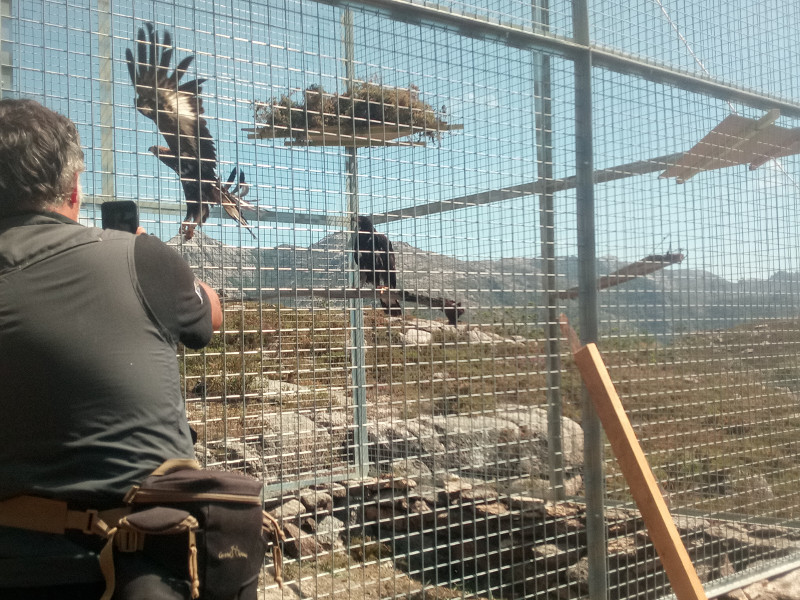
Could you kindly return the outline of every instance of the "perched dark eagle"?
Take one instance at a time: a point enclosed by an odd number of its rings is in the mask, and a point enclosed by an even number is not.
[[[372,222],[367,216],[358,216],[358,232],[355,237],[354,252],[355,262],[359,267],[361,284],[372,284],[378,290],[384,289],[397,290],[397,284],[395,254],[391,243],[386,235],[376,232]],[[380,302],[389,315],[400,315],[402,310],[397,299],[393,299],[390,304],[381,297]]]
[[[242,206],[252,207],[243,203],[240,196],[224,191],[216,172],[217,162],[215,144],[202,115],[204,111],[200,95],[203,78],[180,83],[194,57],[190,55],[181,60],[173,71],[169,73],[173,50],[171,36],[166,30],[161,43],[152,23],[146,23],[147,35],[142,27],[138,30],[136,60],[131,49],[125,50],[129,72],[136,93],[135,104],[140,113],[155,122],[169,148],[153,147],[151,151],[180,176],[187,203],[187,212],[180,231],[188,241],[193,236],[195,227],[202,225],[209,216],[209,204],[221,204],[228,214],[253,233],[241,212]]]

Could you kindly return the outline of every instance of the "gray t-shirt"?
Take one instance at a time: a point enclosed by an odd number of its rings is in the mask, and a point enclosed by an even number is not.
[[[176,353],[178,341],[197,348],[207,344],[211,336],[210,304],[183,259],[155,238],[87,228],[57,215],[22,215],[0,220],[0,380],[3,386],[0,403],[0,499],[25,493],[67,500],[77,506],[101,509],[118,505],[126,491],[168,458],[194,458],[180,382]]]

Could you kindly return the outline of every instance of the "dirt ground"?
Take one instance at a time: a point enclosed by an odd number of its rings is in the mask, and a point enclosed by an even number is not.
[[[419,582],[410,578],[404,573],[394,568],[389,560],[380,563],[364,564],[354,564],[348,569],[338,569],[332,572],[311,572],[298,578],[285,582],[283,589],[277,588],[272,579],[274,572],[270,567],[264,582],[268,588],[259,596],[259,600],[287,600],[336,598],[338,600],[378,600],[384,598],[401,598],[411,600],[446,600],[465,597],[481,600],[480,596],[466,594],[461,590],[452,589],[428,585],[424,586]]]
[[[455,598],[473,598],[483,600],[478,596],[471,595],[460,590],[431,586],[424,586],[393,567],[389,560],[379,564],[374,563],[369,565],[354,564],[350,569],[337,570],[332,573],[321,573],[312,574],[287,582],[283,589],[277,588],[272,579],[273,573],[270,568],[264,582],[268,588],[259,595],[259,600],[291,600],[336,598],[340,600],[358,599],[365,600],[377,600],[387,598],[402,598],[410,600],[447,600]],[[719,600],[800,600],[800,568],[718,596]]]

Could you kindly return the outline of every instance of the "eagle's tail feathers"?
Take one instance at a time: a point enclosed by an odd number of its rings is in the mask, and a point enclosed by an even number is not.
[[[238,167],[234,167],[231,172],[227,181],[227,184],[222,188],[226,191],[229,191],[230,193],[238,198],[242,206],[246,208],[254,209],[254,206],[244,201],[243,198],[250,192],[250,185],[245,180],[245,174],[244,170]],[[236,185],[231,189],[231,186],[236,181]]]
[[[222,200],[222,205],[227,214],[232,218],[238,222],[249,231],[252,236],[256,239],[258,238],[247,221],[240,212],[240,204],[234,196],[230,198],[226,198]]]
[[[231,172],[226,182],[226,185],[222,187],[227,192],[230,188],[232,183],[236,180],[238,171],[239,171],[238,167],[234,167]]]

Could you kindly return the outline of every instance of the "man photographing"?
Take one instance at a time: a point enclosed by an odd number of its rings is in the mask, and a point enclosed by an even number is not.
[[[71,510],[106,510],[121,507],[124,493],[169,458],[195,458],[181,390],[176,353],[178,341],[194,349],[204,347],[223,320],[219,298],[210,286],[196,280],[184,260],[155,237],[87,227],[77,223],[82,195],[79,178],[85,167],[76,126],[68,119],[30,100],[0,100],[0,401],[0,525],[14,522],[6,501],[24,495],[66,501]],[[102,541],[76,530],[60,535],[11,526],[0,527],[0,598],[99,598],[105,586],[96,559]],[[136,553],[118,561],[115,599],[188,599],[188,587]]]

